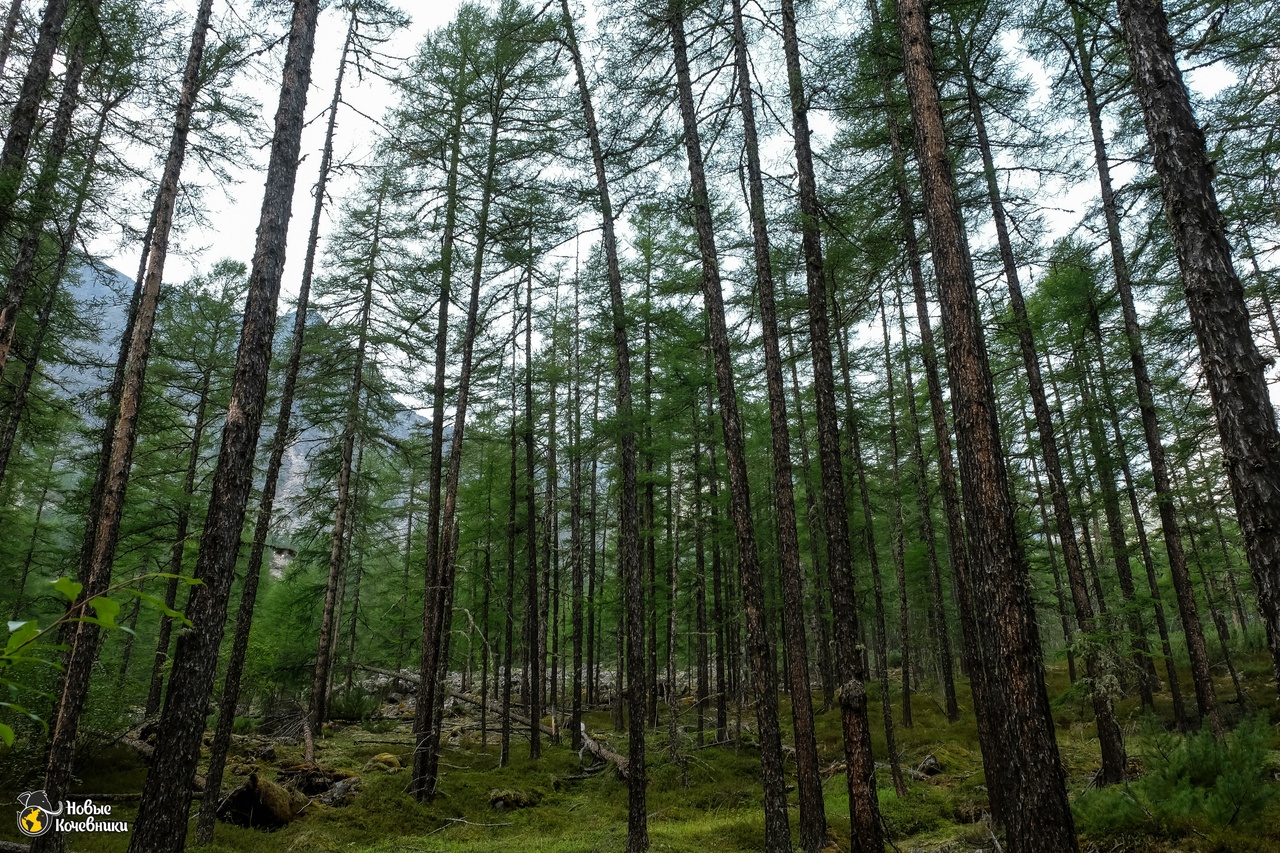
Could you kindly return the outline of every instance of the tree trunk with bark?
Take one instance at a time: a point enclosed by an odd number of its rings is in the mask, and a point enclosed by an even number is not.
[[[0,376],[4,373],[13,340],[17,319],[35,274],[37,255],[48,222],[58,198],[57,186],[67,146],[74,135],[72,120],[79,103],[80,86],[85,68],[85,46],[78,42],[73,46],[68,58],[62,89],[55,111],[40,169],[30,192],[31,200],[25,215],[26,226],[10,271],[3,302],[0,306]]]
[[[742,588],[753,697],[756,701],[764,800],[764,849],[773,853],[791,850],[781,740],[778,716],[777,677],[766,622],[763,575],[758,556],[749,491],[745,442],[735,387],[716,246],[686,44],[683,11],[679,3],[667,5],[667,23],[672,42],[678,94],[697,233],[710,347],[718,391],[729,487],[730,511],[737,546],[738,572]]]
[[[783,633],[785,637],[788,684],[791,696],[799,807],[800,848],[815,853],[828,843],[810,690],[808,655],[805,633],[803,577],[793,487],[792,457],[774,285],[754,103],[741,0],[733,0],[733,26],[738,97],[744,130],[753,246],[764,349],[772,447],[774,502],[779,570],[781,579]]]
[[[160,720],[158,739],[128,853],[168,853],[183,847],[187,829],[192,783],[212,690],[248,497],[252,487],[253,463],[259,436],[296,173],[319,9],[317,0],[298,0],[294,9],[272,142],[259,227],[230,399],[195,575],[203,584],[193,588],[188,613],[194,627],[179,637],[167,698]]]
[[[998,243],[1030,396],[1064,562],[1072,590],[1080,628],[1087,635],[1094,633],[1093,609],[1077,578],[1083,571],[1050,412],[1041,376],[1039,359],[1026,310],[985,120],[969,56],[963,50],[961,59],[970,116],[973,121]],[[1110,697],[1096,686],[1091,693],[1102,758],[1101,784],[1115,784],[1124,781],[1127,763],[1122,737]],[[1095,653],[1085,653],[1086,672],[1094,684],[1103,675],[1101,662]],[[1105,599],[1098,595],[1099,607]]]
[[[997,418],[994,387],[986,351],[944,125],[927,16],[922,0],[900,0],[897,10],[916,145],[942,313],[965,504],[974,601],[981,604],[983,613],[975,613],[987,691],[986,702],[996,749],[1009,747],[997,783],[1010,853],[1075,853],[1078,849],[1043,673],[1040,646],[1027,583],[1026,561],[1017,532]]]
[[[14,218],[22,183],[28,167],[28,155],[39,117],[40,108],[53,65],[55,54],[63,35],[63,28],[71,0],[48,0],[43,13],[36,42],[29,60],[11,116],[3,148],[0,152],[0,234],[7,232]],[[96,13],[99,0],[87,0],[88,12]]]
[[[194,27],[168,153],[143,253],[145,274],[138,277],[141,284],[135,316],[127,326],[128,346],[122,345],[123,365],[111,390],[119,389],[118,400],[104,430],[103,454],[91,502],[81,560],[81,582],[85,585],[78,602],[85,603],[109,587],[136,435],[138,415],[158,300],[192,113],[200,83],[199,72],[213,0],[202,0]],[[91,671],[102,641],[96,626],[78,621],[70,634],[60,699],[55,712],[43,788],[54,802],[66,793],[73,769],[74,748],[80,717],[88,694]],[[61,833],[52,832],[33,842],[36,853],[65,849]],[[7,140],[4,156],[0,156],[0,181],[10,177],[3,169],[10,148]],[[45,25],[49,22],[49,12],[62,0],[52,0],[46,10]],[[41,41],[47,33],[42,24]]]
[[[568,50],[573,61],[588,143],[591,151],[602,220],[602,237],[609,285],[615,367],[616,414],[620,423],[620,499],[618,519],[619,571],[623,579],[627,641],[627,665],[630,738],[628,750],[628,832],[627,853],[642,853],[648,849],[644,729],[643,676],[644,614],[640,572],[640,548],[637,501],[636,438],[633,420],[630,357],[620,263],[614,225],[614,215],[601,141],[584,66],[567,0],[560,0]]]
[[[334,86],[314,194],[315,198],[296,305],[288,358],[283,374],[279,406],[263,488],[259,501],[250,553],[241,592],[231,653],[228,662],[214,735],[211,740],[207,790],[213,792],[202,801],[196,827],[196,843],[206,845],[212,842],[218,801],[239,698],[257,594],[266,554],[266,543],[273,517],[276,494],[285,453],[290,443],[293,406],[301,364],[319,236],[332,166],[334,139],[348,58],[350,54],[357,18],[353,8]],[[408,528],[412,529],[413,494],[414,484],[411,478]]]
[[[1203,132],[1195,119],[1170,38],[1167,20],[1160,0],[1116,0],[1126,45],[1161,187],[1191,319],[1214,409],[1232,491],[1275,671],[1280,678],[1280,499],[1280,438],[1266,380],[1265,363],[1254,342],[1241,284],[1234,268],[1214,188]],[[1221,724],[1211,713],[1211,722],[1217,732]]]
[[[319,735],[322,723],[327,722],[328,686],[332,661],[331,645],[337,637],[338,620],[335,613],[341,599],[338,590],[344,567],[344,544],[354,510],[351,499],[353,466],[361,399],[364,387],[364,375],[373,297],[373,288],[380,251],[384,195],[386,190],[384,184],[377,199],[359,317],[359,327],[342,437],[341,456],[336,487],[336,500],[328,566],[328,575],[319,631],[319,639],[311,690],[310,723],[313,735]]]

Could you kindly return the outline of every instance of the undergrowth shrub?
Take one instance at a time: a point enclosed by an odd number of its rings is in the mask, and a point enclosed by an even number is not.
[[[381,702],[378,696],[370,694],[358,689],[335,693],[329,702],[328,713],[329,719],[344,721],[362,721],[370,719],[381,706]]]
[[[1268,806],[1280,793],[1280,787],[1268,778],[1268,726],[1264,718],[1249,719],[1219,742],[1208,731],[1185,736],[1150,728],[1134,745],[1148,773],[1136,781],[1086,793],[1073,804],[1079,831],[1094,838],[1141,833],[1166,839],[1229,829],[1245,829],[1257,824]]]

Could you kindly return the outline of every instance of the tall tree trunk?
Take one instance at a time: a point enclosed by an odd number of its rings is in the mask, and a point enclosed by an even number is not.
[[[48,220],[53,213],[58,194],[57,186],[67,145],[73,137],[72,119],[79,102],[79,92],[85,66],[85,47],[78,41],[71,49],[60,95],[40,169],[30,193],[31,201],[25,216],[26,226],[9,274],[3,303],[0,307],[0,376],[4,372],[13,340],[16,323],[35,273],[36,259]]]
[[[518,328],[518,285],[513,291],[511,345],[511,391],[508,438],[510,459],[508,484],[507,547],[507,562],[505,600],[505,613],[502,679],[502,724],[499,766],[506,767],[510,762],[511,714],[514,654],[515,588],[515,575],[517,528],[517,479],[518,469],[516,423],[517,411],[516,399],[517,389],[516,359]]]
[[[813,483],[804,410],[798,375],[797,360],[794,349],[794,332],[789,329],[787,339],[787,359],[790,365],[791,387],[797,424],[801,463],[801,473],[805,488],[808,545],[815,583],[815,593],[811,615],[818,649],[818,663],[823,694],[823,712],[829,710],[835,701],[834,670],[831,659],[831,623],[826,610],[826,603],[830,601],[830,583],[822,545],[822,516],[817,500],[818,487]]]
[[[601,655],[596,645],[602,641],[602,626],[597,626],[598,612],[596,597],[597,555],[600,549],[597,520],[599,447],[596,432],[599,415],[600,387],[600,375],[597,370],[592,401],[593,406],[591,420],[592,427],[590,483],[587,513],[588,539],[587,554],[586,643],[586,666],[587,674],[586,697],[588,705],[594,705],[599,701],[598,692],[599,681],[598,672],[601,662]]]
[[[212,794],[202,799],[196,827],[196,844],[206,845],[212,842],[220,790],[240,693],[257,594],[266,553],[266,542],[272,522],[277,488],[285,454],[291,441],[291,425],[294,400],[301,363],[320,230],[327,194],[328,181],[332,168],[334,138],[346,69],[358,18],[354,8],[350,18],[330,103],[325,135],[314,193],[314,202],[294,318],[288,359],[283,373],[279,405],[263,487],[258,506],[249,558],[242,586],[231,653],[228,662],[214,735],[211,743],[206,788]],[[410,535],[413,523],[413,498],[415,469],[411,469],[408,506]]]
[[[930,581],[931,605],[930,611],[934,634],[938,647],[939,666],[944,694],[945,711],[949,722],[956,722],[959,718],[953,667],[950,631],[947,620],[933,521],[932,506],[928,488],[928,469],[923,450],[910,353],[907,344],[906,316],[901,291],[896,293],[900,335],[902,340],[904,381],[908,407],[908,424],[912,442],[913,462],[916,468],[917,498],[921,513],[921,539],[925,542]]]
[[[1074,646],[1074,633],[1071,625],[1056,554],[1052,541],[1053,530],[1050,523],[1038,466],[1034,452],[1028,452],[1042,532],[1045,537],[1051,572],[1054,580],[1056,601],[1066,650],[1069,680],[1073,685],[1077,679]],[[1030,435],[1028,431],[1027,439],[1030,446]],[[1024,412],[1024,424],[1027,419]]]
[[[3,28],[3,34],[0,38],[0,76],[4,72],[16,32],[17,25],[22,13],[23,0],[11,0]]]
[[[166,587],[165,606],[171,610],[176,607],[178,590],[188,538],[192,501],[195,490],[197,472],[202,452],[202,441],[205,428],[209,392],[213,374],[212,366],[207,366],[200,379],[197,404],[181,497],[177,513],[175,539],[170,556],[169,571],[173,575]],[[149,718],[159,711],[161,703],[164,669],[168,661],[172,628],[172,618],[162,615],[157,638],[150,684],[144,715]],[[215,332],[208,356],[212,361],[220,343],[220,335]]]
[[[529,662],[528,697],[530,721],[530,759],[536,759],[541,757],[542,675],[545,659],[541,646],[538,590],[535,481],[534,415],[532,385],[532,292],[533,286],[532,227],[529,223],[529,251],[524,309],[525,331],[524,400],[523,438],[525,467],[525,499],[526,571],[525,630],[526,652]]]
[[[16,388],[6,416],[4,432],[0,439],[0,485],[4,479],[40,361],[44,343],[49,332],[51,319],[73,249],[79,236],[79,223],[89,196],[90,188],[97,174],[97,160],[100,153],[108,117],[119,106],[124,98],[119,98],[101,106],[95,129],[91,137],[78,183],[70,195],[74,200],[65,225],[59,229],[57,257],[47,281],[46,291],[36,317],[36,330],[25,359],[23,374]]]
[[[894,497],[895,513],[892,550],[898,589],[902,680],[902,723],[904,728],[912,727],[911,698],[909,607],[905,571],[905,538],[899,464],[900,454],[897,427],[895,391],[887,314],[882,286],[879,291],[888,397],[892,485]]]
[[[438,639],[448,618],[444,611],[442,538],[448,538],[441,524],[442,504],[445,376],[448,338],[448,313],[451,300],[454,251],[459,200],[458,181],[463,132],[464,90],[467,75],[455,76],[449,127],[449,150],[445,192],[445,217],[440,256],[440,291],[437,301],[437,321],[435,341],[431,425],[428,467],[428,489],[424,578],[423,629],[418,698],[415,708],[414,730],[416,743],[410,789],[419,803],[434,793],[433,752],[434,736],[430,729],[436,696],[435,673],[440,660]]]
[[[1161,0],[1117,0],[1126,46],[1163,195],[1191,319],[1214,409],[1231,487],[1275,671],[1280,680],[1280,500],[1280,437],[1265,375],[1265,363],[1254,341],[1242,287],[1234,266],[1212,180],[1212,166],[1179,69]]]
[[[192,782],[212,689],[247,502],[252,485],[253,464],[262,417],[279,289],[285,258],[289,216],[295,183],[319,4],[314,0],[298,0],[294,8],[264,192],[264,197],[230,399],[195,575],[203,584],[193,589],[188,614],[194,627],[180,636],[152,763],[128,853],[162,853],[182,848],[186,835]]]
[[[648,847],[642,681],[643,667],[642,645],[644,617],[640,572],[638,509],[636,502],[636,437],[633,424],[630,357],[620,264],[614,225],[614,216],[601,141],[568,0],[561,0],[562,20],[580,94],[585,128],[592,156],[602,220],[602,236],[609,287],[615,363],[616,414],[620,424],[620,499],[618,521],[619,570],[624,580],[623,596],[626,616],[630,718],[630,739],[628,749],[628,832],[627,853],[643,853]]]
[[[37,39],[28,63],[17,99],[10,117],[8,130],[3,148],[0,152],[0,234],[6,233],[14,217],[22,183],[28,167],[28,154],[39,116],[39,111],[51,72],[55,54],[61,40],[70,0],[48,0],[43,13]],[[86,12],[96,13],[99,0],[88,0]]]
[[[873,646],[875,654],[875,672],[879,685],[883,726],[890,767],[895,790],[899,798],[907,795],[898,754],[892,708],[891,688],[888,673],[887,632],[882,578],[874,532],[874,520],[858,426],[854,406],[848,348],[841,330],[842,323],[837,319],[836,335],[847,413],[850,450],[849,454],[854,466],[864,527],[864,543],[871,571],[873,596]],[[833,314],[839,319],[840,315],[833,288],[831,295]]]
[[[712,532],[713,622],[715,626],[715,650],[716,740],[723,743],[728,737],[728,704],[730,685],[727,665],[733,656],[729,648],[729,632],[726,623],[728,602],[726,598],[721,542],[721,528],[719,512],[719,488],[720,478],[713,434],[708,445],[710,468],[709,484],[710,500],[710,527]],[[715,418],[714,405],[708,400],[708,429],[712,431]],[[712,392],[708,389],[709,398]]]
[[[1216,731],[1222,726],[1207,658],[1207,651],[1175,512],[1165,452],[1132,291],[1132,283],[1120,228],[1119,206],[1113,190],[1100,106],[1096,91],[1091,57],[1084,35],[1085,12],[1074,2],[1072,6],[1078,72],[1084,93],[1090,124],[1102,203],[1117,290],[1121,303],[1128,346],[1165,546],[1190,662],[1200,717],[1208,719]],[[1175,712],[1181,721],[1181,701],[1175,701]],[[1171,690],[1177,690],[1177,677],[1171,677]],[[1154,579],[1149,576],[1149,583],[1154,590]]]
[[[1078,849],[1043,673],[1040,646],[1027,583],[1026,561],[1017,532],[997,418],[994,388],[976,301],[972,265],[967,250],[944,126],[927,16],[921,0],[899,0],[897,11],[928,225],[942,311],[966,513],[973,598],[984,610],[975,614],[987,690],[986,705],[997,749],[1009,748],[997,779],[1001,811],[1010,853],[1074,853]],[[984,746],[984,759],[996,762]]]
[[[895,194],[911,278],[939,467],[940,488],[947,527],[948,551],[961,624],[962,672],[969,675],[978,735],[989,780],[1003,775],[1004,750],[998,745],[987,700],[986,676],[981,645],[977,636],[976,605],[973,599],[960,496],[952,454],[952,440],[946,417],[937,358],[906,167],[906,158],[892,76],[885,56],[878,55],[877,71],[885,101],[891,153],[895,174]],[[1002,813],[1000,798],[1002,785],[990,785],[993,813],[999,821]],[[868,6],[874,26],[880,28],[879,6],[869,1]]]
[[[698,240],[704,299],[709,328],[709,341],[717,384],[728,476],[731,515],[737,548],[738,574],[742,588],[753,697],[756,701],[764,801],[764,850],[774,853],[791,850],[781,740],[778,716],[777,678],[766,621],[763,575],[758,556],[749,491],[744,434],[736,395],[710,203],[705,175],[684,30],[683,8],[678,1],[667,6],[667,22],[672,42],[678,94]]]
[[[839,449],[839,430],[826,293],[819,225],[819,210],[807,110],[796,29],[796,15],[793,0],[782,0],[783,40],[798,178],[802,241],[805,260],[818,444],[827,537],[836,655],[839,667],[837,697],[841,710],[854,853],[881,852],[884,840],[879,811],[867,708],[864,658],[857,646],[858,621],[852,581],[852,565],[842,464]]]
[[[753,96],[741,0],[733,0],[733,24],[737,86],[743,124],[747,164],[751,224],[764,350],[772,448],[775,525],[781,582],[783,634],[785,638],[788,685],[790,690],[799,806],[800,847],[808,853],[815,853],[827,844],[827,830],[813,716],[805,626],[803,578],[793,487],[792,459],[774,285]]]
[[[473,372],[474,348],[479,318],[479,299],[494,191],[493,179],[497,164],[497,144],[501,119],[500,106],[504,90],[500,83],[494,93],[494,109],[491,115],[481,191],[481,202],[475,229],[475,243],[455,415],[443,501],[434,516],[429,513],[427,584],[424,601],[424,638],[440,638],[433,642],[423,642],[420,666],[419,704],[415,708],[415,751],[410,790],[420,802],[434,795],[436,789],[440,731],[430,726],[431,715],[444,708],[445,688],[423,674],[436,672],[440,664],[440,647],[445,640],[451,615],[443,608],[443,599],[453,587],[456,553],[440,552],[438,538],[440,530],[449,531],[457,522],[457,495],[461,472],[461,451]],[[443,407],[444,345],[448,292],[448,284],[442,294],[438,329],[435,394]],[[461,130],[461,105],[454,112],[456,138],[450,156],[450,207],[457,207],[458,196],[456,184]],[[443,435],[443,411],[437,420],[433,402],[431,477],[443,460],[435,439]],[[446,225],[448,262],[442,252],[442,263],[447,277],[452,268],[452,245],[456,211],[449,211]],[[434,484],[437,502],[441,501],[439,481]]]
[[[1093,634],[1093,609],[1081,586],[1078,591],[1076,577],[1083,571],[1049,407],[1041,376],[1039,360],[1025,306],[981,102],[977,90],[970,59],[962,48],[962,64],[970,116],[973,121],[1001,257],[1030,395],[1064,561],[1073,591],[1079,624],[1085,634]],[[1127,763],[1122,737],[1109,695],[1096,688],[1091,691],[1097,731],[1101,747],[1102,769],[1101,784],[1114,784],[1124,781]],[[1103,675],[1101,662],[1095,652],[1084,655],[1086,671],[1094,684]],[[1099,607],[1105,599],[1098,595]],[[1116,560],[1128,557],[1121,553]]]
[[[1081,398],[1086,430],[1097,468],[1097,480],[1101,489],[1106,527],[1121,592],[1132,652],[1132,662],[1138,677],[1138,685],[1143,708],[1154,710],[1152,687],[1154,672],[1149,672],[1151,656],[1142,619],[1137,607],[1136,596],[1116,481],[1115,462],[1107,445],[1099,412],[1100,402],[1093,386],[1089,369],[1083,354],[1077,353],[1078,362],[1081,366]],[[1101,338],[1097,308],[1090,298],[1090,324],[1099,343]],[[1098,358],[1103,354],[1099,348]]]
[[[710,671],[708,653],[708,621],[706,587],[706,562],[702,496],[702,454],[700,422],[700,402],[696,399],[692,408],[693,420],[693,450],[694,494],[693,520],[695,544],[696,602],[696,655],[697,685],[696,694],[698,747],[705,745],[706,706],[709,696]]]
[[[570,532],[571,622],[573,667],[570,723],[571,747],[576,750],[582,747],[581,728],[582,716],[584,647],[583,624],[583,595],[584,591],[583,560],[582,478],[581,357],[580,280],[575,271],[574,288],[572,371],[572,407],[570,415]]]
[[[339,580],[344,570],[343,547],[353,510],[351,506],[352,476],[361,400],[364,388],[364,373],[371,315],[374,283],[380,254],[383,205],[387,187],[384,183],[378,194],[359,316],[359,327],[342,437],[341,456],[336,487],[336,500],[328,566],[328,576],[319,632],[317,655],[313,674],[309,720],[313,735],[319,735],[322,722],[327,721],[328,693],[327,687],[332,666],[331,649],[339,624],[335,611],[341,598],[338,593]]]
[[[201,0],[187,59],[170,144],[144,252],[145,275],[140,275],[141,289],[123,367],[119,372],[119,398],[104,430],[104,451],[93,495],[82,554],[81,576],[84,587],[79,600],[85,603],[109,587],[132,456],[136,440],[137,419],[166,255],[191,117],[199,84],[199,70],[213,0]],[[101,638],[95,626],[79,621],[70,632],[70,650],[66,660],[61,697],[56,708],[43,788],[54,802],[65,794],[72,775],[75,740]],[[64,850],[64,838],[56,830],[32,842],[37,853]],[[0,181],[11,177],[5,166],[18,125],[17,109],[14,124],[0,160]],[[43,45],[50,14],[60,3],[65,14],[65,0],[50,0],[40,37]]]

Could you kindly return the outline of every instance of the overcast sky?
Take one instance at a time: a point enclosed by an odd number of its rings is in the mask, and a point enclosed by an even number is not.
[[[186,281],[194,274],[208,271],[217,260],[229,258],[251,263],[262,197],[267,148],[254,151],[252,164],[233,172],[238,182],[223,187],[211,186],[205,203],[209,227],[192,230],[166,263],[166,282]],[[302,148],[304,157],[297,178],[286,265],[282,291],[286,297],[296,296],[313,204],[313,192],[325,127],[323,114],[329,104],[347,22],[334,3],[321,13]],[[461,0],[398,0],[398,4],[412,19],[409,27],[398,32],[384,47],[386,54],[409,58],[425,34],[448,23],[454,16]],[[335,145],[336,162],[359,162],[371,154],[376,128],[370,120],[345,105],[339,111]],[[393,88],[381,78],[367,77],[361,82],[349,75],[344,86],[344,99],[372,118],[381,119],[394,100]],[[1065,191],[1062,198],[1042,200],[1050,210],[1045,214],[1051,231],[1063,233],[1077,223],[1080,210],[1092,203],[1097,190],[1090,181],[1085,181]],[[263,126],[269,128],[277,106],[279,81],[264,77],[246,84],[263,107]],[[1232,82],[1231,74],[1207,67],[1188,75],[1188,84],[1207,96]],[[330,202],[322,228],[322,239],[331,226],[345,188],[353,184],[350,176],[338,175],[330,179]],[[130,277],[136,272],[138,246],[126,244],[113,254],[105,250],[110,264]],[[204,184],[214,184],[208,175],[199,174],[197,161],[188,157],[184,178]],[[1042,87],[1049,82],[1044,70],[1024,56],[1024,65]],[[831,131],[824,116],[815,115],[815,132],[824,137]],[[1118,180],[1128,180],[1132,170],[1119,163],[1115,168]],[[1019,51],[1015,33],[1004,39],[1006,50]]]
[[[238,182],[225,187],[213,187],[208,193],[206,211],[210,227],[192,231],[186,241],[188,250],[169,254],[164,278],[168,282],[186,281],[195,273],[206,272],[220,259],[230,258],[251,264],[260,212],[268,150],[255,151],[252,165],[234,172]],[[313,195],[326,123],[320,116],[327,109],[346,31],[346,18],[332,3],[319,18],[311,87],[307,103],[307,124],[302,139],[303,158],[297,178],[282,293],[290,297],[297,293],[313,205]],[[461,0],[398,0],[397,5],[411,17],[411,23],[382,48],[392,56],[409,57],[425,34],[451,21]],[[335,162],[359,162],[371,153],[376,126],[345,105],[340,108],[335,137]],[[379,120],[394,101],[392,87],[381,79],[367,76],[362,83],[349,74],[344,84],[344,98],[367,115]],[[252,93],[262,106],[268,128],[277,108],[279,79],[254,82]],[[138,265],[138,245],[126,245],[107,260],[114,267],[132,278]],[[330,201],[322,227],[322,236],[329,228],[350,178],[337,176],[330,179]],[[189,157],[184,167],[184,178],[207,184],[213,181],[198,172],[198,163]]]

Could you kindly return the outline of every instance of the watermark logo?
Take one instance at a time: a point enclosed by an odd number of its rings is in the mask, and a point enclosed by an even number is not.
[[[20,793],[18,800],[23,807],[18,813],[18,830],[27,837],[36,838],[43,836],[53,827],[54,819],[64,811],[62,805],[54,812],[44,790]]]
[[[91,799],[81,802],[63,801],[55,811],[44,790],[23,792],[17,799],[22,806],[17,815],[18,830],[27,837],[38,838],[53,830],[60,832],[127,832],[129,828],[127,821],[110,820],[112,806],[95,804]]]

